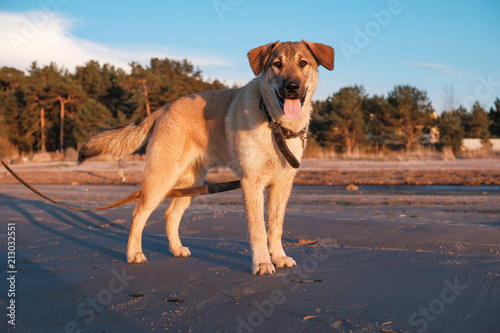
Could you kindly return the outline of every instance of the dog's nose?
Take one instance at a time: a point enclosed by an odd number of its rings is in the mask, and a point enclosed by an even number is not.
[[[297,93],[300,88],[300,84],[297,82],[289,82],[285,87],[286,92],[290,94],[294,94]]]

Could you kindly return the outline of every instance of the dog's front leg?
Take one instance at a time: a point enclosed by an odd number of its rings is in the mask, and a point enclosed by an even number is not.
[[[284,177],[278,181],[270,185],[269,189],[268,206],[268,230],[269,252],[273,262],[278,268],[287,267],[296,267],[296,262],[291,257],[287,257],[282,246],[282,239],[283,225],[286,207],[291,192],[294,175],[292,174]]]
[[[275,267],[271,262],[267,244],[267,238],[264,217],[264,192],[265,186],[257,183],[255,179],[244,179],[241,182],[244,195],[247,218],[250,238],[250,242],[252,253],[252,273],[258,275],[267,275],[275,273]]]

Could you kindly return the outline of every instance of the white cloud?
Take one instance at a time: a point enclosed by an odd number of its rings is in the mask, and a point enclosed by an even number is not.
[[[453,76],[456,77],[467,77],[467,75],[466,74],[455,69],[451,66],[443,64],[435,63],[409,63],[410,66],[424,68],[433,70],[438,71],[447,75]]]
[[[0,66],[8,66],[23,70],[27,69],[33,61],[37,61],[40,65],[46,65],[53,62],[70,70],[91,60],[97,60],[101,63],[108,63],[129,70],[128,62],[135,61],[146,64],[152,57],[178,59],[188,59],[195,65],[203,68],[210,67],[231,67],[236,66],[230,60],[208,55],[201,55],[197,53],[171,50],[160,46],[147,49],[143,46],[111,47],[89,41],[77,37],[70,33],[73,21],[56,13],[42,10],[19,13],[0,11]]]

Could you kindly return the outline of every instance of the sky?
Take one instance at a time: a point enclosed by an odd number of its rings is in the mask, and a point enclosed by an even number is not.
[[[246,54],[251,49],[270,42],[306,40],[331,45],[335,50],[335,68],[332,72],[320,67],[320,81],[314,98],[318,100],[326,99],[343,87],[362,84],[369,95],[385,95],[397,85],[408,84],[426,91],[437,113],[446,108],[444,89],[453,88],[456,106],[463,105],[469,109],[476,100],[488,110],[500,94],[500,0],[461,1],[457,0],[391,0],[361,1],[339,0],[322,1],[218,0],[195,1],[191,0],[117,1],[38,0],[12,1],[0,0],[0,65],[26,70],[34,60],[40,65],[47,65],[53,62],[71,71],[90,60],[98,60],[101,64],[109,63],[127,70],[131,61],[147,65],[151,58],[189,59],[207,80],[218,79],[227,84],[244,84],[253,78]]]

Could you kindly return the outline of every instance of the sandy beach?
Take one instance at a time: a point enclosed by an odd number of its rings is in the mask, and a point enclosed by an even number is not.
[[[5,263],[8,256],[8,226],[15,226],[15,267],[4,267],[5,275],[12,280],[2,279],[0,297],[3,310],[2,331],[13,332],[148,332],[152,331],[199,332],[498,332],[500,328],[500,214],[500,188],[492,185],[499,181],[498,160],[439,162],[366,162],[340,161],[336,164],[310,159],[304,163],[288,205],[283,236],[286,252],[296,260],[298,267],[278,270],[275,276],[253,276],[250,272],[251,261],[241,190],[197,198],[184,216],[181,225],[181,238],[193,255],[189,258],[175,258],[169,253],[163,214],[168,205],[168,199],[152,214],[145,229],[143,244],[148,263],[141,265],[127,265],[125,254],[133,204],[107,211],[93,212],[75,212],[46,202],[15,182],[2,171],[0,182],[0,198],[2,227],[0,243]],[[37,188],[49,196],[77,206],[92,207],[113,202],[139,189],[141,161],[129,161],[126,170],[127,181],[120,185],[115,162],[92,162],[75,169],[66,162],[42,165],[23,164],[12,167],[37,183]],[[442,186],[413,186],[409,172],[432,174],[440,170],[451,179],[461,172],[470,174],[474,187],[452,186],[423,176],[414,179]],[[8,321],[12,299],[15,303],[15,328]],[[212,179],[233,177],[229,172],[223,170],[211,174]],[[359,184],[356,190],[346,190],[348,184]],[[356,181],[361,174],[366,174],[366,181]],[[15,296],[7,296],[14,286]]]

